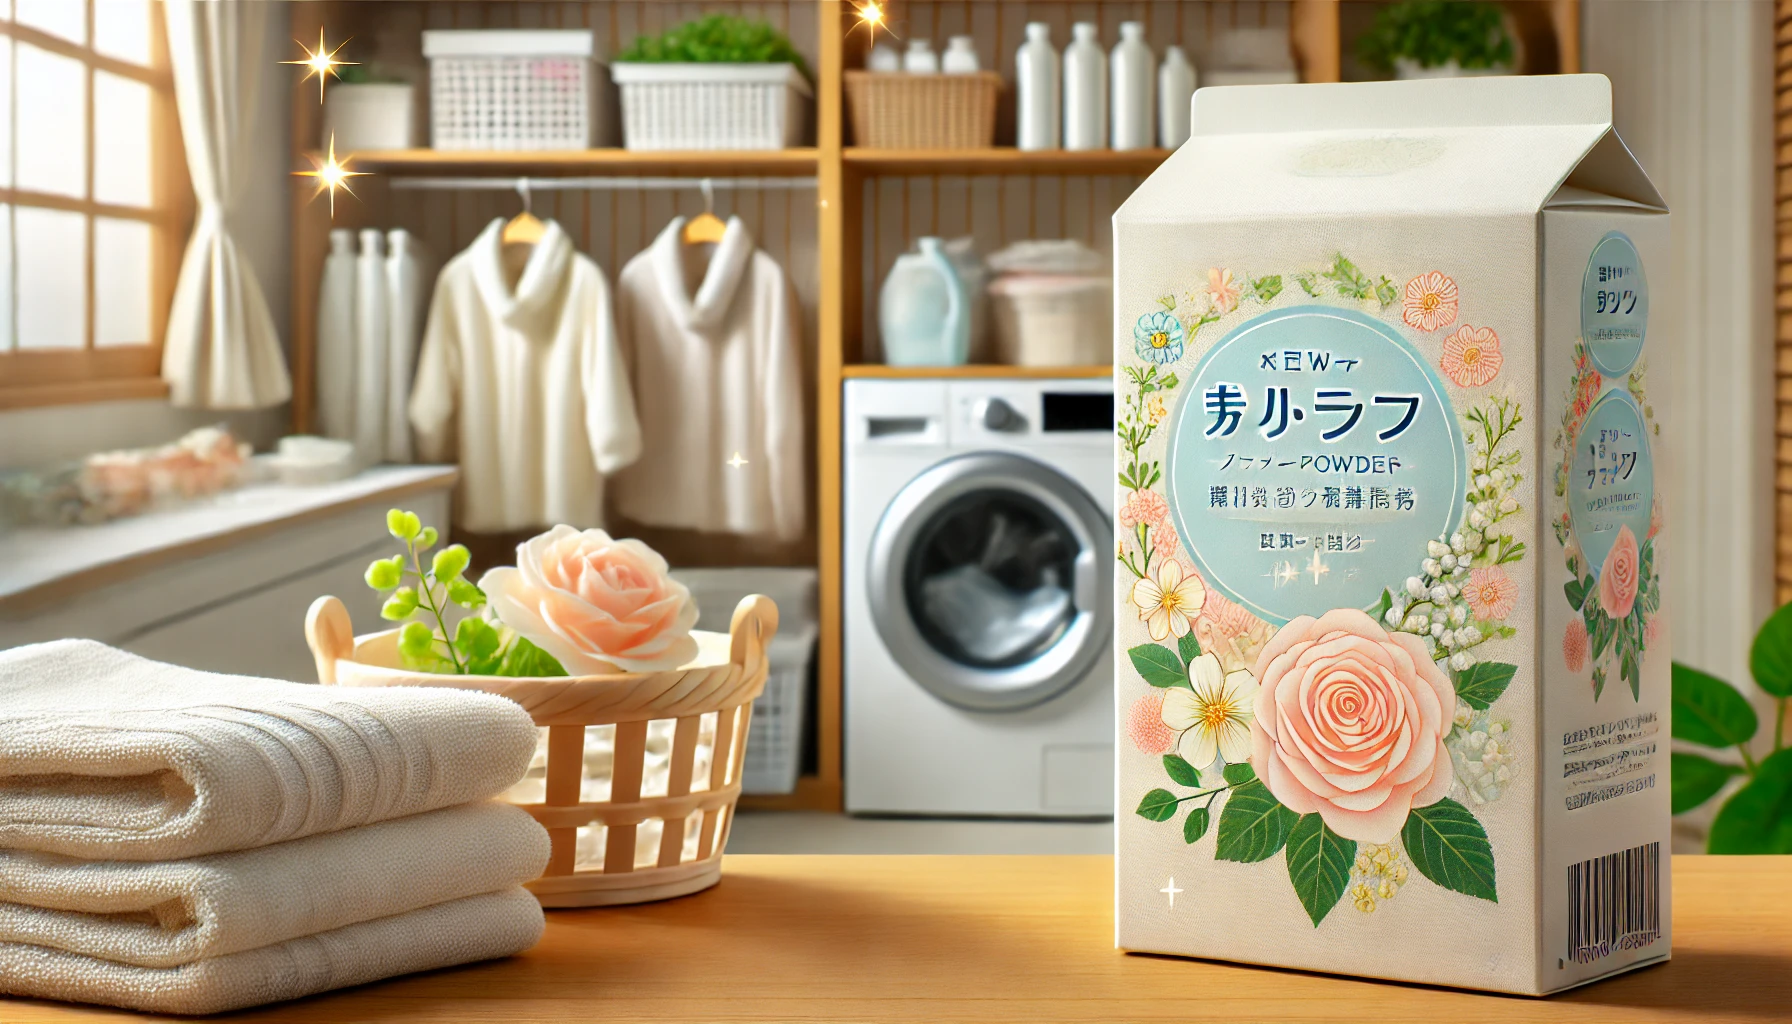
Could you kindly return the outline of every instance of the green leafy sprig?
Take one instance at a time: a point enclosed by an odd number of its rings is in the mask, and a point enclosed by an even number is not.
[[[812,77],[807,63],[784,34],[765,21],[718,13],[676,26],[660,34],[639,36],[615,58],[617,62],[661,63],[792,63],[807,78]]]
[[[1392,73],[1396,59],[1410,59],[1427,68],[1443,66],[1454,60],[1461,68],[1485,68],[1511,66],[1516,51],[1500,5],[1478,0],[1406,0],[1381,8],[1369,30],[1358,39],[1358,56],[1365,64],[1384,73]]]
[[[441,674],[543,677],[567,675],[559,661],[510,629],[492,625],[477,614],[467,614],[450,629],[448,618],[451,605],[475,613],[487,605],[485,592],[463,576],[471,560],[467,548],[456,543],[435,552],[426,569],[423,556],[440,541],[437,529],[424,526],[415,513],[393,508],[387,515],[388,532],[405,546],[403,553],[371,562],[363,578],[371,588],[387,595],[380,615],[389,621],[402,622],[398,642],[401,661],[410,670]],[[434,625],[416,617],[426,612]]]

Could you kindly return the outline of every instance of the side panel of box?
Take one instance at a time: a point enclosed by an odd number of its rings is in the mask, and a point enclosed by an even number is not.
[[[1537,561],[1545,584],[1541,612],[1541,803],[1539,987],[1548,992],[1664,958],[1670,949],[1670,659],[1664,590],[1663,467],[1663,429],[1651,400],[1650,354],[1682,341],[1650,330],[1649,281],[1664,282],[1668,264],[1668,214],[1618,208],[1572,207],[1546,210],[1542,221],[1544,342],[1542,352],[1545,500]]]
[[[1122,948],[1529,994],[1537,989],[1538,662],[1541,591],[1542,453],[1537,450],[1537,224],[1534,216],[1455,216],[1116,224],[1116,486],[1117,942]]]

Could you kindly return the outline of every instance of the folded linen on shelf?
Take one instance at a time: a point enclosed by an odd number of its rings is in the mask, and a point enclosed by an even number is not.
[[[536,944],[546,924],[539,903],[526,889],[515,887],[343,927],[251,950],[202,960],[172,968],[146,968],[30,944],[0,942],[0,994],[105,1004],[157,1013],[210,1014],[289,999],[411,973],[511,955]]]
[[[548,833],[520,808],[497,802],[481,802],[248,850],[169,862],[82,861],[53,854],[0,850],[0,942],[29,943],[143,967],[170,967],[248,950],[349,925],[519,885],[540,876],[549,856]]]
[[[525,774],[537,734],[527,712],[507,699],[477,692],[442,688],[337,688],[214,674],[153,662],[92,641],[64,640],[0,651],[0,846],[93,859],[172,860],[266,845],[497,796]]]

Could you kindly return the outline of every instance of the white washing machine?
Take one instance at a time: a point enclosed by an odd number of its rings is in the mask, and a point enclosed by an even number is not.
[[[1093,817],[1113,815],[1112,585],[1113,389],[1109,380],[854,380],[845,384],[844,607],[845,801],[854,813],[1038,817]]]

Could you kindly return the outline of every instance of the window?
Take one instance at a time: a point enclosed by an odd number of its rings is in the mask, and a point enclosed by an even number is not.
[[[160,343],[190,219],[191,198],[174,106],[160,3],[149,0],[0,0],[0,407],[160,394]]]

